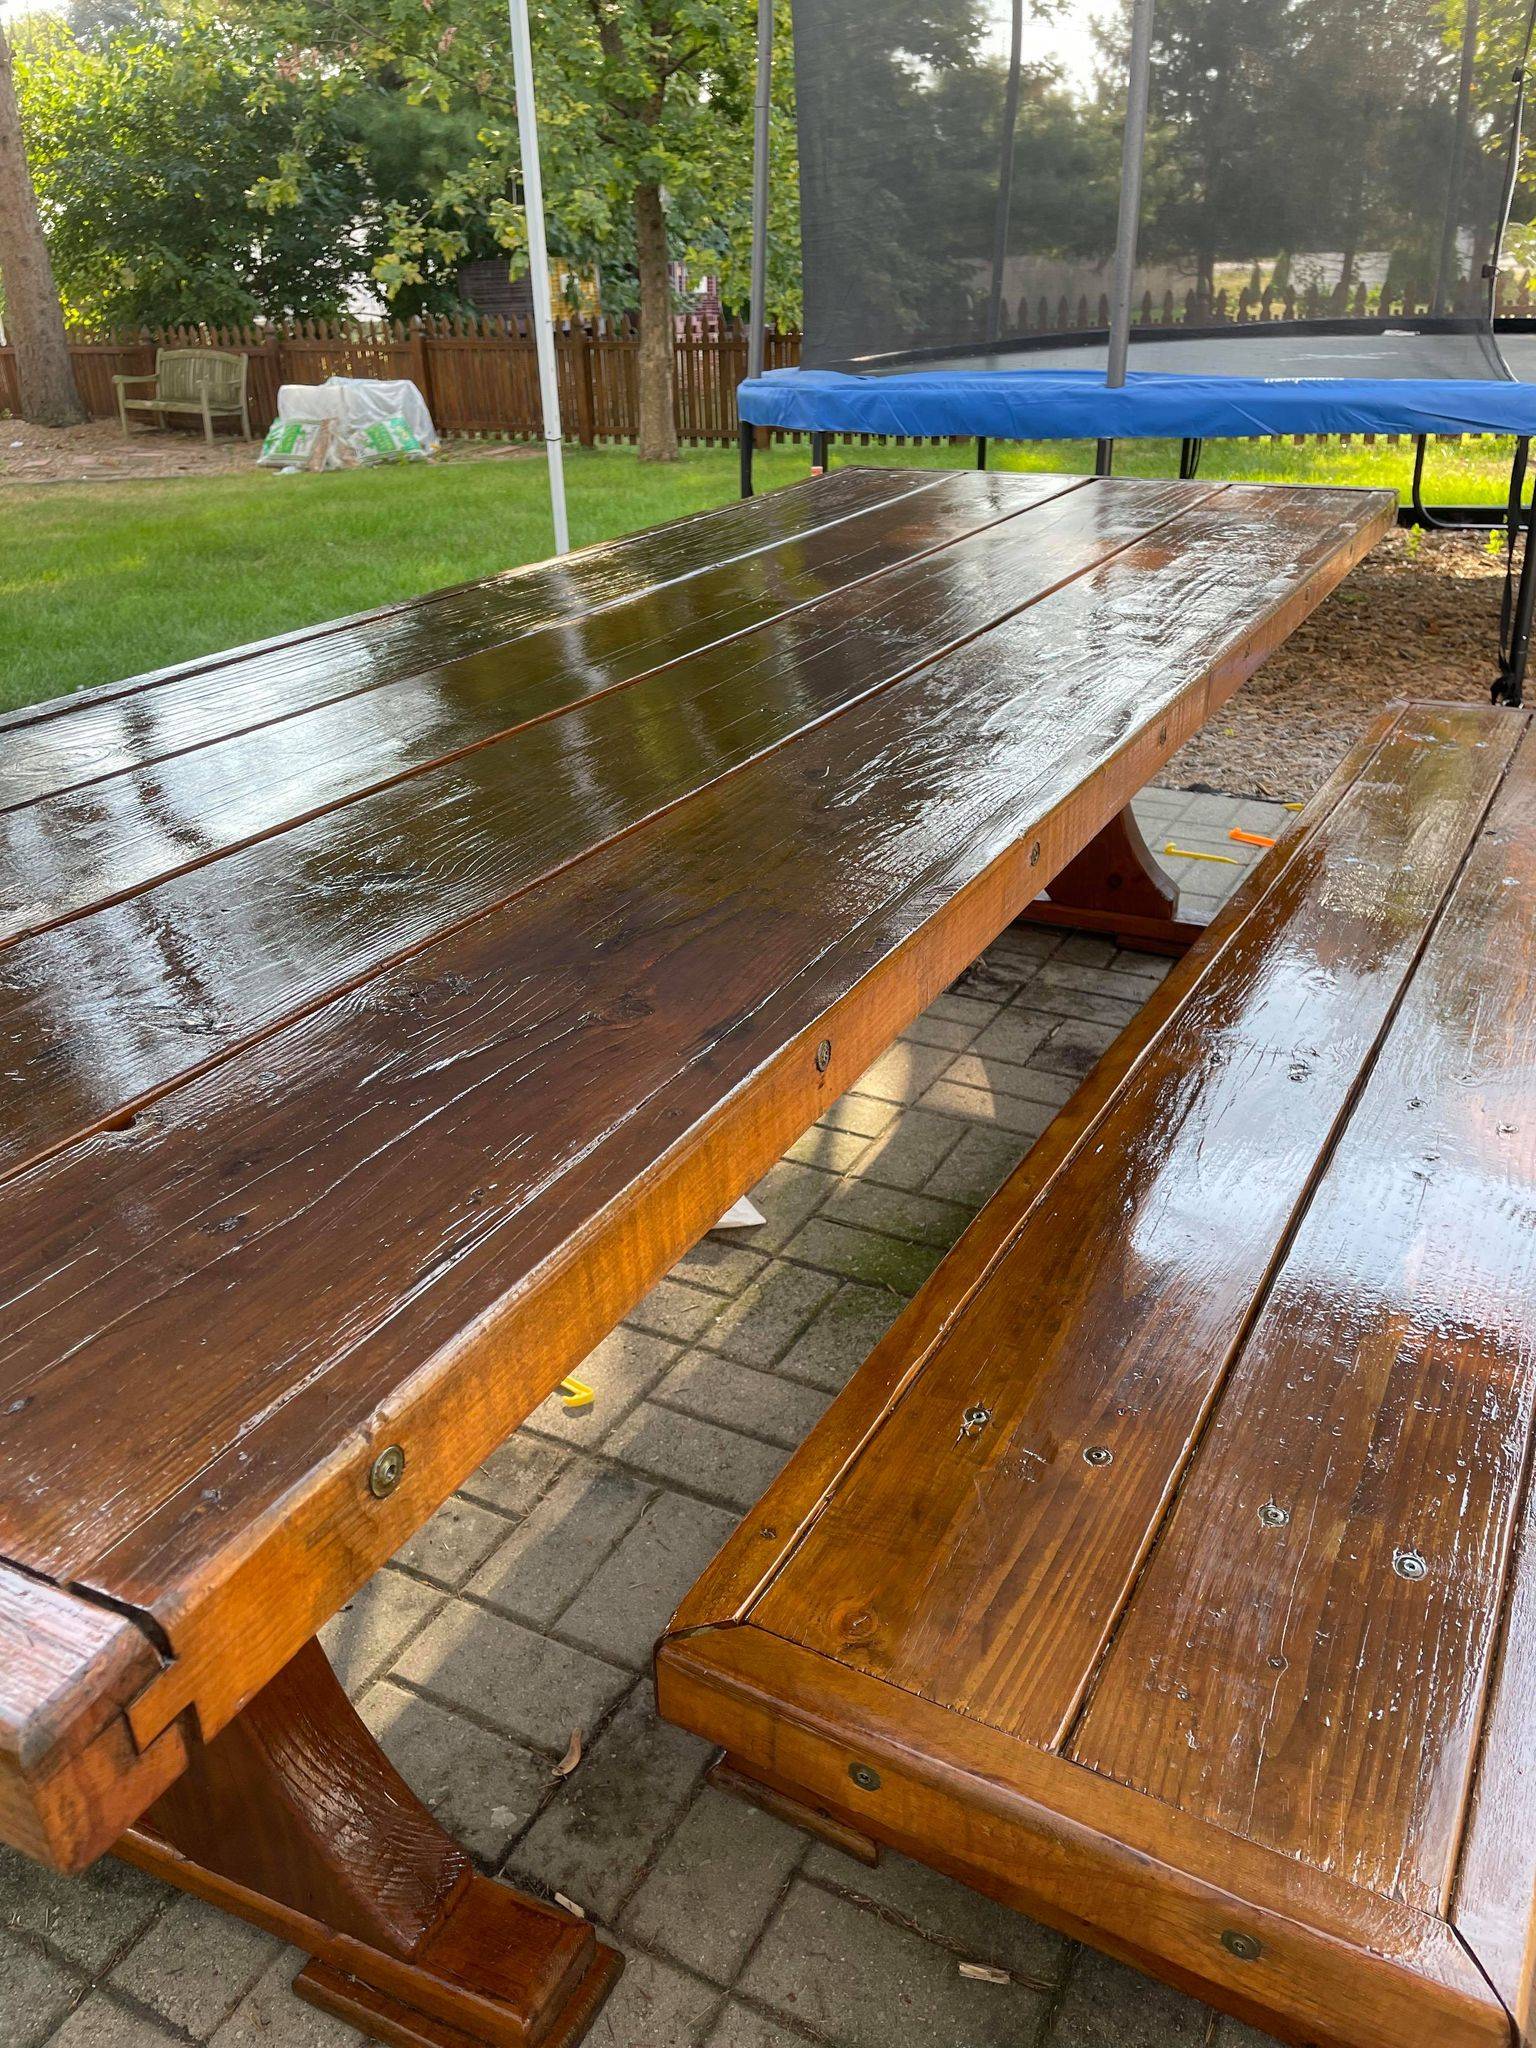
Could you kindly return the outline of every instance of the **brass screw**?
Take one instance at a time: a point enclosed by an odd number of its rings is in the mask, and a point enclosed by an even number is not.
[[[1262,1944],[1256,1936],[1245,1931],[1228,1929],[1220,1934],[1221,1945],[1235,1958],[1244,1962],[1258,1960],[1263,1954]]]
[[[825,1073],[829,1067],[832,1055],[832,1043],[830,1039],[823,1039],[817,1046],[815,1054],[815,1065],[818,1072]]]
[[[368,1475],[369,1492],[376,1498],[385,1499],[396,1490],[404,1473],[406,1457],[403,1447],[393,1443],[380,1452],[373,1462]]]

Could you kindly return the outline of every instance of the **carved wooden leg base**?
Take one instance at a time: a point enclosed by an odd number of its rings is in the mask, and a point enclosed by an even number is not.
[[[809,1804],[802,1797],[745,1768],[738,1760],[728,1755],[716,1763],[707,1774],[710,1783],[722,1791],[732,1794],[815,1836],[870,1867],[878,1865],[882,1854],[880,1844],[822,1808]]]
[[[1062,927],[1104,934],[1127,948],[1177,956],[1188,950],[1204,927],[1177,918],[1178,890],[1147,846],[1129,806],[1120,812],[1053,880],[1047,893],[1021,914],[1018,923]]]
[[[401,2048],[480,2048],[485,2041],[503,2038],[482,2028],[473,2032],[382,1994],[377,1988],[323,1962],[313,1961],[294,1979],[294,1993],[374,2038]],[[537,2037],[536,2048],[572,2048],[583,2039],[623,1968],[623,1957],[596,1942],[590,1967],[570,1992],[548,2030]],[[511,1898],[517,1898],[504,1887],[491,1886]],[[522,2034],[505,2037],[520,2042],[529,2037]],[[488,2015],[489,2025],[496,2025],[496,2015]]]
[[[314,1958],[295,1983],[300,1995],[385,2042],[408,2048],[575,2048],[623,1966],[584,1921],[481,1875],[399,1778],[349,1703],[317,1644],[312,1643],[212,1742],[200,1749],[185,1774],[117,1846],[118,1855],[304,1949]]]

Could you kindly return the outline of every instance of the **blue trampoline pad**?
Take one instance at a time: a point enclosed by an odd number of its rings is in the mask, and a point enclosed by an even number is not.
[[[1536,384],[1475,378],[1224,375],[1132,370],[1123,387],[1110,389],[1100,368],[965,368],[958,361],[950,368],[858,374],[811,370],[773,371],[738,388],[739,417],[754,425],[794,431],[910,437],[951,436],[1019,440],[1252,438],[1276,435],[1536,435]]]

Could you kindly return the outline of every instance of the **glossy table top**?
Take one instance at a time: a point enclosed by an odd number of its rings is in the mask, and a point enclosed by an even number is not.
[[[0,728],[0,1552],[25,1578],[141,1620],[165,1667],[133,1726],[146,1745],[188,1706],[210,1734],[503,1437],[802,1127],[1104,820],[1358,558],[1391,516],[1384,494],[1121,480],[856,469],[531,570],[13,715]],[[378,1451],[401,1444],[406,1477],[383,1498],[367,1484]],[[1035,880],[1008,865],[1037,834],[1047,851]]]

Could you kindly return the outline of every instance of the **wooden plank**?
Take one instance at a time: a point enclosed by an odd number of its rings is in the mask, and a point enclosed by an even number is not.
[[[1091,1141],[1127,1079],[1155,1056],[1171,1025],[1187,1008],[1203,976],[1220,971],[1232,941],[1259,903],[1277,889],[1287,867],[1367,769],[1404,714],[1400,705],[1383,713],[1299,816],[1285,824],[1270,856],[1249,871],[1197,942],[1184,971],[1166,978],[1116,1039],[873,1350],[759,1503],[697,1580],[672,1619],[674,1633],[742,1620],[885,1420],[895,1400],[925,1365],[945,1333],[955,1326],[1054,1180]]]
[[[1472,708],[1401,723],[1226,947],[1073,1162],[1044,1193],[946,1344],[931,1358],[752,1613],[757,1625],[1046,1748],[1056,1746],[1072,1717],[1297,1208],[1306,1198],[1520,732],[1518,723]],[[960,1418],[978,1406],[991,1414],[980,1433],[963,1437]]]
[[[64,1869],[78,1870],[98,1856],[179,1771],[187,1756],[181,1733],[172,1729],[143,1755],[136,1752],[124,1710],[161,1667],[149,1638],[126,1617],[0,1565],[0,1839]]]
[[[1510,2048],[1508,2019],[1451,1930],[1435,1918],[1351,1887],[1125,1789],[1061,1758],[746,1624],[664,1641],[656,1670],[662,1714],[724,1745],[731,1756],[781,1779],[846,1823],[1078,1939],[1084,1939],[1260,2027],[1319,2048]],[[874,1768],[880,1783],[865,1791],[849,1777],[853,1763]],[[1221,1937],[1236,1932],[1256,1942],[1258,1953],[1234,1954]]]
[[[1429,1911],[1443,1911],[1453,1877],[1533,1425],[1536,1351],[1536,745],[1520,751],[1414,974],[1359,1102],[1300,1225],[1195,1456],[1071,1746],[1081,1762],[1286,1855]]]
[[[1500,1621],[1501,1639],[1483,1727],[1450,1918],[1513,2016],[1521,2048],[1536,2037],[1536,1753],[1536,1484],[1528,1461],[1523,1526]]]
[[[135,897],[18,942],[0,960],[0,1174],[8,1173],[136,1106],[167,1086],[522,890],[870,692],[1140,537],[1155,508],[1172,504],[1156,492],[1105,507],[1068,497],[1055,509],[917,565],[878,600],[871,589],[781,620],[727,652],[705,652],[627,691],[609,691],[565,714],[169,879]],[[1223,559],[1231,530],[1217,500],[1182,516],[1177,533],[1191,563]]]
[[[774,557],[733,572],[746,592],[740,635],[724,634],[725,614],[706,607],[702,628],[687,623],[696,587],[666,590],[645,606],[604,611],[487,656],[321,706],[274,729],[263,727],[0,816],[0,942],[59,922],[450,759],[596,695],[672,669],[684,654],[714,651],[726,675],[783,635],[845,631],[878,612],[888,631],[905,633],[910,659],[933,654],[1022,602],[1014,582],[1025,577],[1024,597],[1102,556],[1111,531],[1121,543],[1212,491],[1183,484],[1143,484],[1119,490],[1069,489],[1052,500],[1026,489],[1021,513],[989,522],[970,510],[914,519],[906,534],[865,558],[878,574],[820,597],[814,575],[800,585],[804,604],[787,605],[782,566]],[[659,621],[652,612],[676,597],[685,616]],[[946,537],[955,544],[929,556],[930,544]]]
[[[179,1655],[139,1733],[193,1699],[214,1727],[436,1504],[771,1158],[1127,799],[1236,682],[1381,529],[1389,499],[1263,492],[1231,520],[1224,562],[1189,565],[1155,540],[1137,578],[1116,561],[567,872],[507,915],[489,918],[159,1103],[131,1131],[77,1146],[0,1193],[11,1300],[4,1372],[33,1402],[0,1449],[4,1541],[40,1569],[75,1574],[156,1615]],[[385,1503],[361,1484],[381,1429],[403,1432],[409,1476]],[[160,1361],[166,1396],[151,1418],[141,1408],[144,1359]]]
[[[805,537],[880,507],[914,499],[948,480],[931,474],[853,468],[837,475],[824,495],[802,483],[540,564],[295,631],[0,715],[4,768],[0,775],[0,810],[231,733],[244,715],[251,723],[352,691],[395,681],[599,608],[629,602],[657,588]]]

